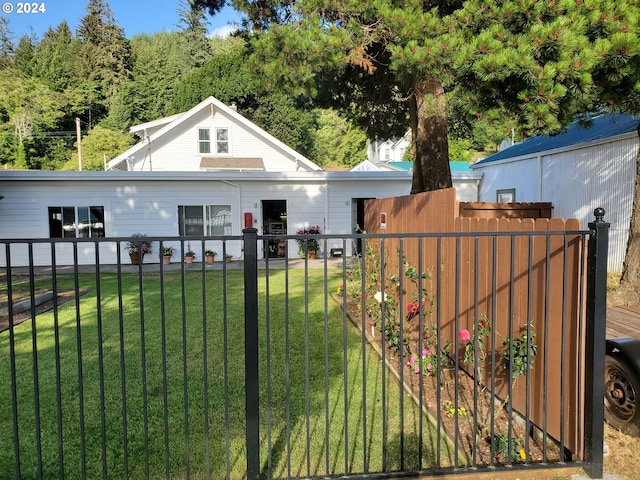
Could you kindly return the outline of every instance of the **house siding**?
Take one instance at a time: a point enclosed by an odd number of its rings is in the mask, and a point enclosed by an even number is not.
[[[217,109],[213,109],[213,116],[210,108],[204,108],[190,118],[176,126],[169,132],[159,137],[146,147],[140,150],[134,156],[135,160],[132,170],[137,171],[201,171],[200,162],[203,157],[238,158],[252,158],[258,156],[263,159],[265,171],[295,171],[300,166],[289,153],[266,141],[239,123],[229,115]],[[215,128],[229,128],[230,151],[229,155],[215,155]],[[209,128],[211,132],[211,154],[198,154],[198,128]]]
[[[230,205],[232,214],[232,235],[240,235],[244,224],[244,213],[252,213],[255,227],[263,234],[262,200],[286,200],[288,219],[288,234],[294,234],[301,228],[311,225],[320,225],[324,233],[339,235],[353,233],[353,200],[357,198],[388,197],[407,194],[411,184],[411,175],[382,172],[360,176],[358,180],[348,181],[349,172],[336,176],[322,172],[295,173],[293,178],[277,174],[265,179],[264,174],[225,176],[216,173],[120,172],[11,172],[11,175],[0,176],[0,189],[5,198],[0,201],[0,239],[49,239],[48,206],[103,206],[105,211],[105,236],[113,238],[127,237],[139,232],[152,237],[178,237],[178,205]],[[35,243],[34,248],[34,264],[51,265],[51,250],[49,245]],[[73,264],[73,250],[69,244],[56,246],[56,264]],[[11,248],[11,265],[28,265],[27,244]],[[96,262],[92,244],[79,243],[79,264],[91,264]],[[101,261],[112,264],[117,261],[117,246],[103,245],[100,254]],[[229,253],[238,258],[243,256],[240,241],[228,243]],[[158,245],[154,244],[153,254],[146,258],[145,263],[159,262]],[[288,246],[290,256],[297,256],[299,248],[293,239]],[[221,252],[221,242],[207,242],[207,247]],[[6,266],[5,250],[0,250],[0,262]],[[331,240],[328,248],[334,247],[339,240]],[[123,246],[120,254],[127,256]],[[347,254],[351,253],[349,244]]]
[[[578,218],[583,228],[594,219],[593,210],[602,206],[606,212],[605,220],[611,224],[608,265],[609,271],[621,271],[625,255],[632,204],[638,152],[638,137],[634,134],[591,145],[579,145],[556,152],[542,152],[537,156],[502,161],[475,168],[484,175],[479,196],[480,201],[495,201],[497,189],[516,188],[516,202],[552,202],[554,207],[553,217]]]

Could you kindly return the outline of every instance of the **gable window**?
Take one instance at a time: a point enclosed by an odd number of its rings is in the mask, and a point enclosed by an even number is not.
[[[211,153],[211,139],[210,130],[207,128],[199,128],[198,131],[198,137],[199,141],[198,146],[198,153],[203,154],[207,154]]]
[[[82,206],[80,207],[48,207],[48,214],[50,238],[82,238],[105,237],[104,206]]]
[[[216,154],[229,154],[229,128],[216,128]]]
[[[196,236],[231,235],[231,207],[228,205],[187,205],[185,206],[178,206],[179,235],[187,237]]]
[[[511,189],[505,189],[497,190],[496,195],[496,201],[499,203],[515,203],[515,196],[516,192],[514,187]]]

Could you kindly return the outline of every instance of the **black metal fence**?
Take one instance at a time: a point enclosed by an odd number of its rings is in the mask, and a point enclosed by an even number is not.
[[[604,345],[606,289],[607,225],[599,214],[589,231],[530,233],[547,245],[549,236],[579,236],[582,260],[577,283],[580,315],[576,329],[562,326],[562,343],[573,346],[565,353],[582,359],[574,391],[585,393],[576,407],[567,408],[563,396],[558,406],[542,405],[542,422],[528,414],[536,408],[513,401],[518,387],[528,394],[557,382],[564,388],[564,378],[573,367],[564,356],[560,370],[544,352],[547,330],[532,331],[530,318],[510,325],[508,343],[493,318],[477,314],[468,329],[453,318],[455,339],[442,334],[449,319],[441,318],[439,306],[448,298],[439,288],[439,271],[408,263],[399,250],[384,257],[386,236],[286,236],[286,242],[298,241],[303,252],[316,239],[321,251],[342,254],[358,243],[363,253],[354,257],[322,255],[315,259],[284,257],[258,259],[262,244],[271,240],[248,228],[242,237],[201,237],[188,240],[202,252],[214,240],[226,250],[229,242],[242,242],[243,258],[227,263],[185,262],[124,264],[102,264],[99,251],[111,243],[119,253],[126,239],[71,240],[63,244],[74,251],[74,265],[56,265],[56,252],[62,243],[47,240],[4,240],[4,309],[0,326],[0,478],[317,478],[350,476],[354,478],[396,478],[413,473],[464,473],[486,469],[528,469],[548,466],[585,465],[595,479],[602,475]],[[546,427],[549,408],[560,408],[581,441],[574,445],[571,431],[552,436]],[[34,244],[51,250],[51,266],[35,267]],[[406,242],[442,242],[449,234],[407,236]],[[29,267],[13,267],[15,247],[27,251]],[[164,242],[180,242],[184,254],[184,239],[150,238],[161,252]],[[78,255],[94,255],[93,265],[80,265]],[[501,395],[497,384],[506,379],[508,395]]]

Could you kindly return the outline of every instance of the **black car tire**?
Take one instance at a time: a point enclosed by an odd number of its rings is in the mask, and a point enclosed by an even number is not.
[[[604,413],[605,419],[612,427],[626,434],[634,436],[640,436],[640,408],[638,404],[638,395],[640,395],[640,381],[637,375],[619,355],[607,355],[605,359],[605,394],[604,403],[605,409]]]

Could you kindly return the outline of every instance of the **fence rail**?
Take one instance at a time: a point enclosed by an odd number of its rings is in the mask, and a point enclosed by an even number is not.
[[[0,402],[0,478],[150,478],[176,476],[188,478],[322,478],[327,477],[388,478],[391,473],[468,472],[472,469],[535,468],[551,465],[588,465],[593,477],[601,476],[604,325],[607,226],[600,215],[588,231],[484,232],[286,236],[286,241],[318,241],[321,251],[352,244],[362,247],[358,257],[258,258],[262,243],[271,239],[247,228],[242,237],[214,238],[221,242],[241,242],[244,257],[231,263],[141,263],[137,265],[100,263],[100,250],[114,248],[113,238],[88,241],[0,240],[7,260],[3,272],[5,311],[0,314]],[[33,243],[49,243],[52,261],[50,266],[12,267],[12,248],[33,250]],[[94,265],[56,265],[56,249],[93,251]],[[549,299],[558,292],[561,316],[552,318],[553,304]],[[205,246],[213,237],[189,238],[191,246]],[[153,238],[159,245],[185,239]],[[560,260],[561,270],[550,269],[552,258]]]

